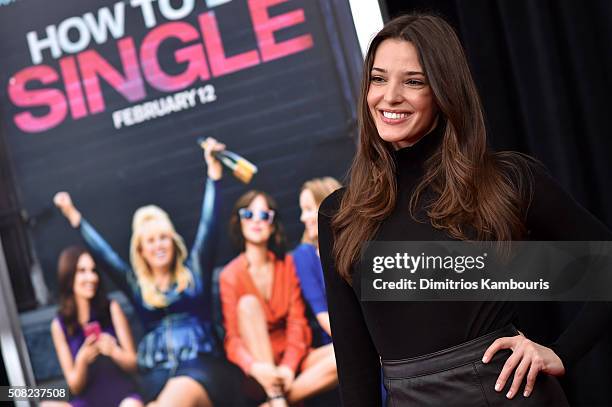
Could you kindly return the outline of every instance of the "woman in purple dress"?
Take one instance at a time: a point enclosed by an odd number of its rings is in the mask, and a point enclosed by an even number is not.
[[[61,253],[58,265],[58,270],[60,297],[58,314],[51,324],[51,332],[57,355],[71,395],[70,405],[80,407],[105,406],[139,407],[144,406],[131,375],[137,368],[136,352],[128,322],[119,304],[114,301],[109,301],[103,288],[93,258],[84,248],[73,246],[66,249]]]

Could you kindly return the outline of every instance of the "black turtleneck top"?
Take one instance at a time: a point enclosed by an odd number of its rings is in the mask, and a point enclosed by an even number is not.
[[[332,334],[344,406],[356,406],[373,407],[381,404],[380,359],[405,359],[430,353],[457,345],[493,331],[514,321],[516,317],[516,304],[507,302],[414,302],[360,301],[360,278],[358,264],[354,268],[352,286],[340,277],[335,268],[332,255],[333,239],[331,220],[338,209],[344,190],[340,189],[328,197],[322,204],[319,211],[319,248],[325,279]],[[540,166],[533,166],[534,193],[525,218],[529,239],[547,241],[612,240],[612,235],[606,227],[572,199]],[[443,125],[413,145],[395,152],[398,193],[396,208],[380,225],[373,241],[422,241],[451,240],[444,232],[435,228],[428,222],[417,222],[409,215],[410,196],[424,174],[424,163],[440,146]],[[567,368],[590,349],[607,328],[612,314],[611,303],[587,303],[572,323],[551,347],[559,356]],[[426,218],[425,209],[419,208],[415,215],[419,219]]]

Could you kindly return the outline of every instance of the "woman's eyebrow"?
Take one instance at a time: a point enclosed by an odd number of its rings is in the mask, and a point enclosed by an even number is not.
[[[423,72],[419,71],[406,71],[405,70],[404,75],[410,76],[411,75],[420,75],[425,76]],[[387,73],[387,70],[386,70],[382,68],[374,67],[373,66],[372,71],[377,71],[383,73]]]

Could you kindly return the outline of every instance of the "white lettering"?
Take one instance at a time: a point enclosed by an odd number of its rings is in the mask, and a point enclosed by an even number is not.
[[[195,0],[183,0],[181,5],[178,9],[173,7],[170,0],[159,0],[159,8],[161,13],[166,19],[171,20],[177,20],[185,17],[190,14],[193,10],[195,5]]]
[[[143,17],[146,28],[151,28],[157,24],[154,11],[151,3],[156,0],[131,0],[129,4],[133,7],[140,7]]]
[[[58,28],[58,39],[62,50],[68,53],[76,53],[85,49],[89,44],[91,40],[91,34],[82,18],[78,17],[71,17],[61,22]],[[75,29],[78,33],[78,39],[73,43],[68,34],[71,29]]]
[[[381,256],[377,256],[373,258],[373,272],[376,273],[381,273],[384,269],[384,267],[382,267],[382,262],[384,259],[385,258]]]
[[[42,50],[46,48],[50,49],[52,57],[56,59],[60,57],[62,53],[57,38],[57,30],[54,24],[46,27],[47,38],[39,39],[35,31],[29,31],[26,35],[32,61],[35,64],[40,64],[42,61]]]
[[[108,32],[110,32],[113,38],[116,39],[123,37],[125,30],[125,3],[121,2],[117,2],[114,6],[114,13],[112,13],[108,7],[104,7],[98,10],[97,20],[92,13],[86,13],[83,17],[96,43],[101,44],[106,42],[108,38]]]
[[[206,0],[207,7],[210,8],[218,6],[229,2],[233,0]]]

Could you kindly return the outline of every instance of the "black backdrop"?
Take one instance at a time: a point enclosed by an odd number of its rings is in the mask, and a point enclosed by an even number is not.
[[[390,18],[411,11],[432,11],[445,17],[454,25],[464,44],[484,104],[490,143],[495,149],[509,149],[522,151],[540,159],[573,197],[609,226],[612,225],[612,191],[608,186],[612,177],[609,99],[612,87],[612,2],[608,0],[470,0],[381,0]],[[612,405],[610,363],[612,359],[612,334],[609,328],[607,334],[562,381],[573,405]],[[519,323],[531,337],[544,343],[552,341],[575,316],[582,304],[539,304],[523,304]]]

